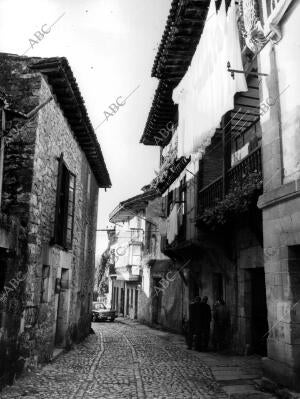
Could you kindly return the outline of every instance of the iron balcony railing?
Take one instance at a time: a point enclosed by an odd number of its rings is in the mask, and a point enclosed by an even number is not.
[[[203,209],[214,206],[218,201],[222,199],[223,195],[223,177],[221,176],[215,180],[199,192],[199,203],[201,204],[201,208]]]
[[[199,212],[203,211],[203,209],[208,208],[214,207],[219,201],[223,199],[224,195],[237,181],[241,181],[244,177],[250,174],[255,172],[261,174],[262,172],[261,151],[261,147],[259,147],[254,150],[237,164],[227,171],[225,179],[226,181],[224,182],[223,176],[219,177],[210,184],[204,188],[199,192]]]

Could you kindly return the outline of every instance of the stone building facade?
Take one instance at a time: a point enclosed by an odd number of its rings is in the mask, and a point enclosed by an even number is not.
[[[67,60],[63,58],[40,59],[1,54],[0,59],[1,68],[0,87],[6,94],[6,103],[2,106],[3,168],[1,211],[6,221],[2,227],[1,259],[6,258],[1,276],[1,291],[7,292],[6,300],[2,302],[1,325],[1,378],[4,384],[24,367],[51,359],[55,348],[67,347],[89,334],[94,277],[96,225],[99,187],[110,187],[110,181],[100,147],[88,117],[86,109],[77,84]],[[18,234],[9,233],[12,229],[18,230]],[[8,290],[13,284],[15,288]]]
[[[139,309],[142,259],[144,250],[145,220],[145,209],[149,195],[146,193],[135,196],[120,203],[111,213],[109,217],[110,222],[115,224],[115,230],[108,232],[109,240],[110,263],[111,267],[109,288],[111,301],[111,307],[115,309],[118,315],[133,319],[137,319],[139,313]]]
[[[271,0],[241,1],[236,11],[238,28],[240,33],[242,66],[234,71],[227,65],[227,72],[236,79],[238,73],[245,74],[247,89],[236,93],[232,101],[232,109],[224,114],[209,141],[204,142],[197,166],[196,152],[188,159],[172,157],[167,168],[161,167],[160,175],[150,185],[160,191],[167,219],[172,216],[172,209],[184,203],[186,217],[178,216],[176,236],[162,238],[161,251],[173,260],[174,270],[184,267],[187,283],[184,311],[177,300],[178,318],[188,317],[188,303],[196,295],[207,295],[211,306],[220,297],[224,298],[231,314],[227,345],[239,353],[257,353],[263,356],[264,374],[280,384],[299,390],[300,357],[299,332],[299,200],[299,77],[299,1],[288,0],[276,1]],[[190,119],[195,123],[192,107],[188,107],[183,118],[180,114],[183,108],[174,104],[174,89],[190,70],[193,55],[202,35],[209,7],[213,2],[186,3],[179,6],[175,0],[171,5],[170,15],[153,65],[152,76],[158,78],[159,82],[141,141],[145,145],[157,145],[163,154],[174,138],[177,126]],[[217,11],[223,7],[221,14],[235,2],[216,2]],[[184,127],[184,134],[189,135],[192,124]],[[174,286],[173,295],[178,299],[181,295]],[[206,103],[213,104],[210,98],[205,98]],[[186,29],[186,21],[191,29]]]
[[[265,374],[278,383],[290,386],[300,391],[299,377],[300,373],[300,272],[299,264],[300,256],[300,227],[299,176],[300,148],[299,135],[300,85],[298,73],[300,62],[299,20],[300,16],[300,1],[283,1],[278,4],[262,1],[263,14],[266,34],[273,36],[274,42],[269,42],[260,53],[260,65],[261,71],[268,74],[261,87],[261,98],[264,105],[264,114],[261,121],[262,129],[264,192],[259,201],[259,205],[263,212],[264,246],[264,260],[269,327],[268,346],[268,356],[264,360]]]
[[[145,210],[145,217],[146,221],[144,247],[141,271],[141,284],[139,296],[139,303],[138,320],[145,324],[154,325],[158,325],[167,329],[177,331],[182,327],[177,324],[182,320],[178,313],[182,307],[180,303],[182,299],[180,294],[182,289],[182,282],[179,273],[174,272],[174,268],[173,261],[161,252],[161,233],[160,228],[164,221],[165,216],[162,212],[162,198],[159,196],[149,201]]]

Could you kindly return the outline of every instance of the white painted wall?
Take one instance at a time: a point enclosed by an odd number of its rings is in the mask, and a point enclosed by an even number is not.
[[[299,77],[300,65],[300,1],[294,1],[292,7],[285,15],[281,22],[282,39],[275,47],[277,67],[278,67],[278,79],[280,98],[282,137],[284,178],[284,182],[286,182],[300,178],[300,81]]]

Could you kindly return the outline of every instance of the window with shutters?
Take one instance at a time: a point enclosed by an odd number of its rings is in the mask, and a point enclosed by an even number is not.
[[[56,208],[53,243],[60,245],[67,249],[71,249],[72,247],[74,220],[75,196],[75,189],[76,179],[74,174],[69,171],[63,159],[63,154],[59,157],[58,178],[57,185]]]

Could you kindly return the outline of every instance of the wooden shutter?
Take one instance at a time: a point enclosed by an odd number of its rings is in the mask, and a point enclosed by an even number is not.
[[[66,248],[70,249],[72,247],[74,218],[75,196],[75,176],[69,171],[64,162],[62,153],[59,159],[58,172],[57,184],[56,203],[55,220],[54,231],[54,243],[61,245]]]
[[[66,198],[66,211],[65,215],[66,219],[65,226],[65,244],[66,248],[71,249],[72,247],[73,234],[74,222],[74,218],[75,198],[76,180],[75,175],[74,175],[68,171],[67,193]]]
[[[54,243],[60,243],[61,231],[62,226],[61,225],[61,218],[60,220],[61,214],[61,200],[62,182],[63,168],[64,164],[63,159],[63,153],[62,153],[59,159],[58,166],[57,188],[56,195],[56,206],[55,213],[54,234]]]

